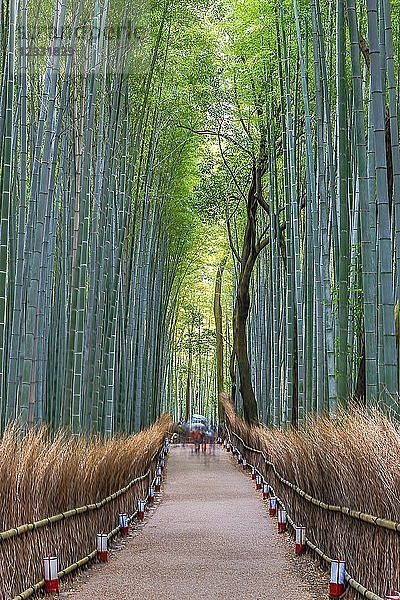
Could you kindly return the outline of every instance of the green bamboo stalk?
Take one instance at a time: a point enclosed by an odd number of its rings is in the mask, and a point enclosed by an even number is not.
[[[354,0],[347,0],[348,22],[352,63],[355,125],[355,134],[357,161],[358,181],[360,201],[361,247],[364,309],[366,383],[366,399],[368,403],[377,398],[377,364],[376,345],[377,335],[376,312],[376,256],[374,239],[371,239],[372,225],[371,220],[375,217],[371,214],[368,202],[367,157],[367,151],[365,137],[365,110],[363,98],[362,80],[356,8]]]
[[[320,253],[321,277],[324,318],[323,334],[324,340],[324,352],[326,356],[326,368],[328,392],[328,406],[331,411],[335,411],[337,394],[335,373],[334,346],[334,329],[332,307],[330,261],[330,249],[328,231],[328,217],[329,203],[332,207],[333,197],[328,203],[328,195],[332,190],[326,179],[325,142],[329,146],[331,135],[324,130],[330,130],[330,116],[325,119],[324,98],[324,88],[327,89],[327,84],[324,79],[326,75],[325,58],[322,51],[323,43],[319,26],[317,3],[314,0],[311,4],[311,11],[313,30],[313,41],[314,69],[316,92],[316,110],[317,122],[316,135],[317,139],[318,181],[319,208],[318,213],[318,229],[320,233]],[[322,399],[321,406],[325,408],[326,404]]]
[[[368,0],[367,5],[368,27],[371,81],[371,93],[372,123],[374,138],[378,220],[377,224],[378,282],[380,286],[380,294],[378,308],[378,323],[381,322],[382,330],[383,364],[378,365],[379,386],[388,392],[386,403],[389,408],[395,410],[391,394],[397,393],[397,358],[394,325],[394,296],[392,274],[392,250],[390,226],[385,140],[384,101],[382,89],[380,51],[378,36],[378,8],[376,0]]]
[[[347,402],[348,390],[348,363],[347,352],[348,330],[348,311],[349,241],[348,189],[348,150],[347,127],[347,107],[346,96],[347,92],[346,71],[346,49],[345,26],[345,0],[336,0],[336,51],[337,69],[336,73],[337,91],[337,124],[338,146],[338,202],[340,214],[339,219],[339,240],[340,256],[338,280],[339,286],[338,325],[338,358],[337,362],[338,394],[338,400],[342,403]]]
[[[394,204],[394,218],[392,217],[394,224],[393,232],[395,249],[395,302],[398,307],[400,299],[400,200],[398,192],[400,188],[400,161],[399,138],[398,107],[398,94],[396,87],[395,67],[393,41],[393,33],[391,13],[391,6],[389,0],[383,0],[383,9],[385,36],[386,66],[388,82],[389,110],[389,115],[393,178],[392,201]],[[397,369],[399,378],[399,353],[397,359]]]
[[[6,343],[7,339],[6,318],[8,308],[7,301],[8,274],[9,268],[9,254],[8,245],[12,187],[13,165],[14,160],[13,151],[14,123],[14,95],[15,91],[14,70],[17,24],[17,0],[11,0],[9,4],[8,33],[5,62],[4,81],[4,123],[2,129],[1,179],[0,239],[0,410],[3,415],[6,400],[5,395],[5,384],[7,357]]]

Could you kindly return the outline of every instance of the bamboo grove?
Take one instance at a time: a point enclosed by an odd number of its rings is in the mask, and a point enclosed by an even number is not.
[[[396,328],[398,317],[400,258],[400,158],[398,124],[399,6],[397,0],[242,0],[211,2],[204,0],[126,3],[103,0],[2,0],[0,28],[0,179],[1,201],[0,250],[0,426],[16,419],[22,426],[48,424],[81,433],[106,435],[141,429],[167,408],[178,418],[200,409],[216,419],[217,394],[226,389],[247,420],[284,426],[303,422],[308,412],[334,413],[351,398],[398,413],[399,361]]]
[[[165,385],[169,353],[169,331],[189,238],[190,211],[182,200],[191,175],[184,171],[194,154],[189,138],[174,127],[175,113],[185,112],[187,102],[177,96],[178,83],[169,57],[182,51],[183,35],[174,36],[182,16],[166,3],[125,5],[100,1],[30,2],[13,0],[2,3],[1,36],[0,170],[1,178],[0,287],[0,399],[1,427],[15,418],[23,427],[48,422],[53,427],[65,426],[75,434],[96,432],[108,436],[118,431],[135,431],[150,422],[165,408]],[[195,16],[190,12],[183,15],[189,30]]]
[[[233,295],[229,315],[232,320],[232,337],[225,333],[225,355],[230,362],[230,374],[221,389],[232,391],[232,398],[249,423],[261,420],[279,427],[301,424],[308,413],[334,413],[351,399],[368,405],[377,404],[394,415],[398,415],[399,368],[397,339],[399,290],[399,210],[398,65],[399,31],[391,26],[398,22],[399,4],[388,0],[361,1],[281,0],[274,2],[248,2],[220,3],[210,18],[215,35],[215,51],[218,79],[212,81],[213,99],[199,134],[209,149],[195,194],[205,222],[221,218],[230,244],[233,274]]]
[[[391,9],[390,1],[344,2],[328,3],[316,1],[301,3],[294,0],[289,4],[278,3],[275,11],[277,68],[274,76],[266,66],[266,79],[276,78],[279,82],[274,91],[267,87],[267,100],[256,99],[256,109],[264,118],[260,119],[259,134],[260,143],[256,160],[261,161],[266,182],[261,184],[266,206],[259,202],[269,237],[268,249],[258,264],[253,285],[253,307],[250,336],[255,365],[262,364],[264,376],[255,377],[257,396],[271,401],[260,405],[264,419],[275,425],[301,423],[308,412],[336,413],[338,403],[345,405],[350,397],[367,404],[377,403],[394,414],[398,414],[399,367],[395,328],[399,296],[399,166],[397,79]]]

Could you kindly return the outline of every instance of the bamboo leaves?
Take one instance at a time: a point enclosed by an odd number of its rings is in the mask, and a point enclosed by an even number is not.
[[[52,2],[51,27],[40,27],[50,16],[48,4],[10,1],[6,22],[1,24],[0,172],[1,176],[0,248],[0,361],[1,427],[16,417],[26,427],[45,421],[70,428],[74,434],[99,432],[108,437],[120,430],[138,430],[167,406],[178,416],[193,409],[193,402],[213,415],[212,396],[221,391],[233,348],[231,376],[238,406],[244,406],[249,421],[261,417],[275,426],[301,425],[309,412],[334,412],[353,395],[372,404],[380,399],[395,413],[399,373],[393,314],[399,300],[400,236],[397,32],[391,24],[398,7],[387,0],[336,0],[223,2],[219,11],[190,2],[135,7],[133,18],[122,4],[101,0]],[[223,283],[217,285],[218,361],[211,343],[212,315],[197,298],[198,252],[212,219],[216,241],[210,265],[199,259],[207,281],[213,281],[230,242],[233,264],[226,262]],[[185,320],[193,312],[203,318],[191,328]],[[186,281],[195,288],[193,303],[187,297]],[[233,307],[233,329],[227,325]],[[225,222],[226,238],[219,238]]]
[[[119,5],[96,0],[89,6],[67,0],[54,3],[52,28],[41,27],[40,17],[48,18],[48,6],[11,3],[7,22],[2,31],[7,32],[7,55],[2,68],[1,109],[1,186],[0,268],[1,426],[16,417],[24,427],[49,422],[54,429],[64,424],[75,434],[98,432],[108,437],[118,431],[136,430],[157,417],[162,407],[166,373],[168,326],[174,306],[172,293],[181,249],[175,242],[175,231],[169,229],[172,191],[176,185],[175,177],[187,157],[183,151],[177,157],[169,110],[172,77],[165,77],[172,15],[166,2],[163,9],[138,7],[129,18]],[[48,43],[47,57],[30,53],[31,45],[39,40]],[[150,26],[151,20],[158,25],[155,34]],[[18,41],[17,23],[22,24]],[[180,209],[174,209],[179,223]],[[177,148],[186,142],[180,138]]]

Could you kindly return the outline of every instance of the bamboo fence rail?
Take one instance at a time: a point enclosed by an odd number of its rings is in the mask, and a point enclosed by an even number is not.
[[[277,479],[286,486],[290,488],[297,494],[302,497],[307,501],[315,505],[324,510],[335,512],[339,512],[355,519],[394,531],[400,532],[400,523],[391,520],[365,513],[361,511],[357,511],[345,506],[339,506],[328,504],[325,502],[312,496],[291,482],[285,479],[277,470],[275,466],[267,457],[264,452],[253,448],[247,445],[239,435],[232,431],[232,435],[241,442],[242,446],[246,449],[262,456],[264,463],[272,469]]]
[[[60,564],[69,566],[59,571],[59,577],[63,578],[96,557],[96,550],[92,550],[98,532],[109,531],[108,539],[113,538],[121,528],[114,526],[119,514],[124,512],[130,514],[129,521],[135,518],[138,499],[148,498],[148,488],[154,479],[156,466],[163,446],[157,448],[146,465],[146,472],[129,481],[127,485],[97,502],[73,508],[55,515],[0,532],[0,542],[3,558],[0,564],[0,587],[5,597],[20,600],[30,597],[44,586],[44,580],[40,578],[43,566],[43,557],[50,553],[58,556]]]
[[[78,569],[84,566],[97,557],[97,548],[84,557],[71,564],[63,570],[58,571],[58,578],[61,579],[72,573]],[[24,600],[30,597],[38,591],[43,589],[45,583],[44,579],[42,579],[13,598],[13,600]],[[127,491],[133,484],[147,478],[150,473],[149,469],[145,474],[130,482],[124,489],[118,491],[124,494],[123,490]],[[108,533],[107,537],[109,541],[117,535],[121,529],[119,525]],[[137,510],[136,509],[128,519],[130,523],[133,521],[137,514]],[[110,501],[113,499],[114,494],[103,500]],[[158,451],[153,457],[152,461],[159,453]],[[149,495],[147,495],[145,500],[147,504]],[[155,481],[155,477],[153,477],[152,484],[153,485]]]
[[[279,473],[275,466],[268,458],[264,451],[250,446],[234,431],[225,423],[225,427],[231,447],[238,447],[239,451],[246,457],[248,467],[254,467],[259,475],[270,485],[270,489],[280,505],[287,511],[289,524],[294,528],[296,524],[306,525],[306,531],[320,541],[314,542],[307,537],[306,544],[324,563],[331,564],[332,558],[319,547],[323,545],[323,530],[316,530],[310,525],[315,519],[308,520],[305,505],[302,506],[303,512],[297,510],[291,497],[285,496],[284,491],[285,487],[310,505],[331,513],[344,515],[352,519],[387,530],[392,534],[400,531],[400,523],[344,507],[328,504],[319,499],[312,496],[288,480]],[[372,600],[383,600],[383,596],[370,590],[359,582],[346,571],[346,581],[351,590],[354,597],[362,597]],[[384,584],[377,580],[381,574],[377,571],[374,575],[377,587],[381,588],[379,593],[384,594]],[[275,486],[271,484],[271,480],[267,475],[266,467],[270,468],[276,479]],[[341,521],[337,526],[342,533],[343,529]],[[340,552],[341,556],[346,558],[346,552]],[[279,483],[284,485],[279,492]],[[253,459],[249,459],[249,453],[253,454]],[[237,442],[233,445],[233,437]],[[294,519],[289,515],[294,513]]]
[[[150,476],[150,468],[146,473],[130,481],[127,485],[116,492],[96,503],[89,504],[71,509],[61,513],[31,523],[27,523],[0,533],[0,542],[44,527],[89,511],[97,510],[119,497],[131,489],[134,484],[144,480]],[[151,460],[151,465],[159,452],[157,451],[153,456]]]

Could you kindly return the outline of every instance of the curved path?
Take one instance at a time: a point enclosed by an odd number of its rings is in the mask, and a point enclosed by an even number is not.
[[[206,599],[253,600],[314,600],[327,596],[326,578],[308,557],[294,557],[292,538],[276,533],[276,521],[269,518],[259,492],[255,492],[250,476],[245,476],[224,451],[216,447],[215,454],[195,454],[188,448],[174,447],[169,458],[163,499],[138,535],[129,537],[120,551],[112,553],[109,563],[92,568],[74,584],[74,590],[62,593],[60,597],[75,600],[187,600]]]

